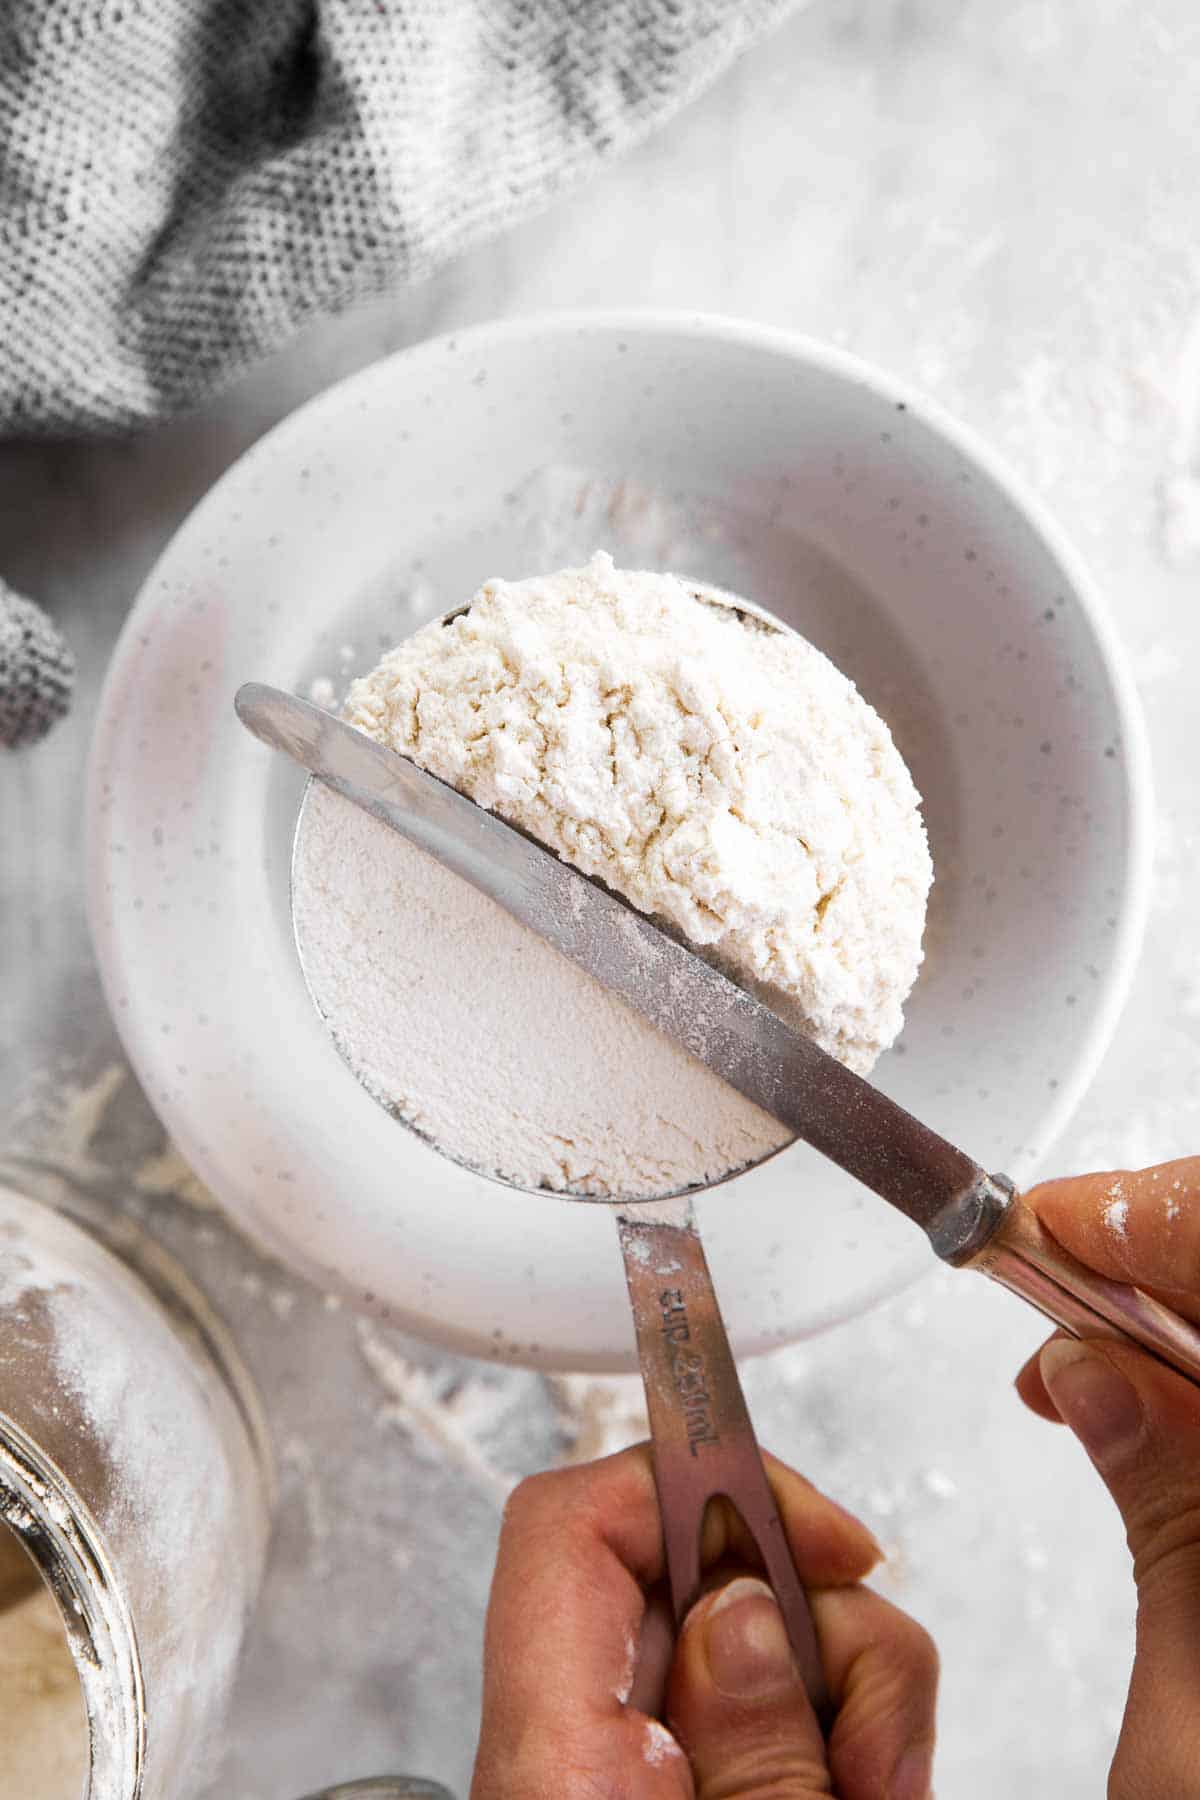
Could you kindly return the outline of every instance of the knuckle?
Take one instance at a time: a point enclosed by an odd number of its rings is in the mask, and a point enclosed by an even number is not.
[[[1176,1581],[1186,1569],[1191,1578],[1189,1585],[1193,1594],[1200,1579],[1200,1495],[1182,1498],[1169,1487],[1151,1486],[1131,1510],[1128,1523],[1127,1539],[1134,1562],[1134,1574],[1139,1588],[1160,1580],[1166,1571]]]
[[[565,1514],[603,1516],[616,1506],[654,1493],[648,1445],[640,1444],[598,1463],[588,1462],[539,1472],[522,1479],[510,1493],[504,1508],[504,1523],[521,1526],[542,1524]]]
[[[566,1471],[551,1470],[524,1477],[510,1493],[505,1504],[503,1516],[505,1526],[522,1527],[559,1511],[563,1502],[562,1484]]]
[[[915,1620],[907,1618],[901,1638],[902,1656],[911,1674],[927,1685],[936,1686],[940,1673],[940,1655],[934,1640],[928,1631]]]
[[[886,1610],[879,1613],[875,1632],[864,1648],[868,1652],[859,1664],[859,1674],[865,1679],[869,1669],[872,1678],[898,1697],[915,1689],[935,1691],[940,1673],[940,1657],[935,1641],[927,1630],[908,1613],[886,1601],[878,1601],[878,1605]]]

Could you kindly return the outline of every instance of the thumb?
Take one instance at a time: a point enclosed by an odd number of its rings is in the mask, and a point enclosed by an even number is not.
[[[920,1625],[865,1586],[809,1590],[827,1677],[838,1708],[827,1746],[792,1659],[781,1616],[769,1588],[756,1579],[740,1577],[696,1603],[683,1625],[667,1690],[667,1720],[689,1756],[698,1800],[813,1800],[835,1792],[846,1800],[929,1800],[938,1669],[936,1649]]]
[[[825,1743],[793,1658],[783,1620],[770,1588],[759,1579],[742,1576],[702,1598],[689,1613],[681,1631],[668,1688],[668,1722],[689,1756],[699,1800],[804,1800],[831,1793]]]
[[[1045,1345],[1040,1356],[1040,1373],[1057,1413],[1080,1440],[1110,1492],[1124,1520],[1138,1591],[1137,1655],[1117,1764],[1136,1765],[1143,1780],[1149,1767],[1157,1768],[1159,1783],[1143,1790],[1163,1794],[1193,1790],[1174,1785],[1174,1761],[1186,1755],[1193,1770],[1200,1751],[1200,1728],[1195,1721],[1195,1696],[1200,1680],[1200,1392],[1187,1380],[1130,1346],[1057,1337]]]

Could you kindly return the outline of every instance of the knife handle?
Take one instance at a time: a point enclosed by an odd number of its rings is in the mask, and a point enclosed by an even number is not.
[[[755,1544],[784,1621],[797,1666],[817,1717],[826,1728],[831,1721],[830,1702],[813,1618],[769,1484],[714,1291],[700,1236],[689,1213],[650,1221],[643,1205],[636,1216],[617,1216],[646,1396],[672,1606],[677,1628],[702,1592],[701,1534],[709,1501],[722,1496],[733,1505]]]
[[[1026,1202],[1016,1195],[985,1248],[963,1266],[979,1270],[1026,1300],[1063,1329],[1078,1338],[1101,1337],[1135,1344],[1200,1386],[1200,1329],[1137,1287],[1111,1280],[1082,1265],[1053,1238]]]

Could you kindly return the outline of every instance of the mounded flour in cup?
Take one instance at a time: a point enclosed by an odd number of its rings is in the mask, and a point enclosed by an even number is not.
[[[917,969],[932,871],[917,791],[884,723],[831,662],[802,638],[730,609],[669,574],[621,571],[602,553],[584,568],[518,582],[489,581],[459,617],[418,630],[349,690],[344,716],[677,929],[852,1068],[865,1073],[896,1036]],[[313,994],[347,1059],[378,1097],[455,1159],[523,1186],[640,1198],[711,1182],[770,1153],[788,1139],[781,1127],[486,899],[338,796],[314,785],[298,833],[293,892],[298,941]]]

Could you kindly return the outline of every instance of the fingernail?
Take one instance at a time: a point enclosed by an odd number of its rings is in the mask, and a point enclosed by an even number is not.
[[[770,1588],[758,1579],[742,1577],[729,1583],[710,1605],[704,1619],[704,1645],[710,1676],[716,1689],[726,1697],[745,1701],[766,1699],[796,1686],[799,1680],[783,1620]]]
[[[1145,1419],[1137,1393],[1125,1376],[1102,1352],[1074,1338],[1054,1338],[1040,1352],[1039,1365],[1046,1388],[1065,1423],[1075,1432],[1094,1459],[1101,1463],[1138,1439]]]
[[[868,1549],[876,1564],[886,1561],[886,1552],[874,1534],[856,1515],[834,1502],[830,1502],[832,1509],[841,1519],[859,1543],[864,1544]]]
[[[909,1748],[901,1757],[894,1770],[887,1792],[887,1800],[931,1800],[932,1761],[933,1751],[931,1745],[918,1745]]]

